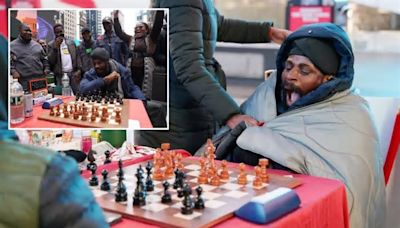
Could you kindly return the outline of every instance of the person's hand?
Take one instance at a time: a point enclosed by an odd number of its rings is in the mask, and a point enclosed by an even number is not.
[[[113,14],[113,18],[118,18],[119,12],[119,10],[114,10],[112,14]]]
[[[247,115],[237,114],[231,117],[231,118],[227,120],[226,124],[232,129],[236,127],[240,122],[245,121],[246,124],[250,126],[258,126],[259,124],[259,122],[253,118]]]
[[[77,70],[73,75],[74,79],[76,82],[80,82],[81,78],[81,70]]]
[[[279,44],[283,43],[283,41],[292,33],[289,30],[276,28],[272,27],[270,27],[270,40],[275,43]]]
[[[61,36],[57,37],[56,36],[55,42],[55,46],[58,50],[59,49],[61,44],[63,41],[63,37]]]
[[[19,72],[15,70],[12,74],[13,78],[15,79],[19,79],[20,77],[20,76]]]
[[[115,71],[114,70],[111,74],[105,77],[104,78],[105,83],[108,84],[109,84],[113,81],[119,78],[120,77],[119,73],[118,73]]]

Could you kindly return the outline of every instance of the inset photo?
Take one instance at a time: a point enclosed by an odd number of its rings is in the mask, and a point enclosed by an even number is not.
[[[64,10],[42,9],[9,9],[9,123],[9,127],[13,129],[84,128],[128,129],[143,129],[168,130],[168,45],[168,9],[74,9]]]

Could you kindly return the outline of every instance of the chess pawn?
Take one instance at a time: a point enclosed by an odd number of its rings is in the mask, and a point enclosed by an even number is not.
[[[163,184],[164,190],[164,196],[163,194],[161,202],[164,203],[168,203],[172,202],[172,200],[171,196],[168,191],[169,185],[170,184],[166,181],[165,180]]]
[[[54,106],[53,106],[51,107],[50,108],[50,116],[54,116],[55,114],[54,110]]]
[[[102,174],[103,178],[103,183],[101,185],[100,189],[104,191],[109,191],[110,189],[110,185],[107,179],[108,172],[107,171],[107,170],[103,170],[101,174]]]
[[[267,183],[269,179],[268,176],[267,169],[268,163],[269,165],[269,160],[265,158],[263,158],[259,160],[259,165],[261,168],[261,172],[260,176],[263,183]]]
[[[197,198],[195,204],[195,208],[198,209],[204,209],[205,207],[204,201],[201,196],[202,192],[203,191],[201,186],[199,186],[196,188]]]
[[[221,183],[220,179],[216,172],[215,171],[212,177],[210,182],[212,186],[219,186]]]
[[[200,170],[200,173],[198,177],[198,184],[207,184],[208,182],[208,177],[206,172],[205,167],[204,168]]]
[[[56,111],[56,116],[60,116],[61,115],[60,110],[60,106],[57,106]]]
[[[227,167],[227,161],[225,160],[223,160],[221,164],[222,168],[220,175],[220,179],[223,181],[228,181],[229,179],[229,173]]]
[[[98,179],[96,175],[97,166],[95,165],[91,165],[90,170],[92,173],[91,179],[89,181],[89,185],[92,186],[97,186],[98,184]]]
[[[90,118],[93,123],[96,119],[96,115],[95,112],[92,112],[91,118]]]
[[[153,179],[159,181],[163,180],[164,178],[163,172],[162,171],[159,165],[157,163],[154,167]]]
[[[185,185],[182,190],[184,197],[183,202],[182,200],[183,206],[182,208],[181,206],[181,213],[185,215],[188,215],[193,213],[193,209],[194,207],[193,202],[190,196],[191,192],[190,186],[186,185]]]
[[[245,165],[244,163],[240,163],[239,166],[240,172],[237,179],[237,183],[240,185],[246,185],[247,183],[247,178],[246,174],[244,170],[245,170]]]
[[[73,115],[73,117],[76,121],[79,117],[79,115],[78,111],[75,111]]]
[[[69,113],[66,109],[63,114],[64,114],[64,118],[69,118]]]
[[[120,112],[121,112],[118,108],[116,111],[115,121],[118,123],[121,123],[121,117]]]
[[[81,119],[82,121],[86,121],[87,119],[87,115],[83,114]]]
[[[257,166],[254,168],[255,172],[255,178],[253,182],[253,187],[256,187],[257,188],[262,186],[261,172],[261,168],[258,166]]]
[[[111,163],[110,156],[111,155],[109,150],[108,150],[104,152],[105,156],[105,159],[104,164],[108,164]]]

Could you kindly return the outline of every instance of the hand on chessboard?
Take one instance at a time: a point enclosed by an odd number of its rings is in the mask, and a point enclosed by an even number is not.
[[[260,126],[260,124],[257,120],[247,115],[237,114],[233,116],[225,123],[232,129],[235,128],[240,122],[245,121],[245,123],[249,126]]]
[[[112,72],[112,73],[107,76],[103,78],[106,84],[109,84],[120,77],[119,73],[118,73],[115,71]]]

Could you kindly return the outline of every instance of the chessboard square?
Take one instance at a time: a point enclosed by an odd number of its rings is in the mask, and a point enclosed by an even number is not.
[[[154,212],[158,212],[166,209],[170,206],[159,203],[151,203],[149,204],[144,205],[146,206],[141,207],[141,209],[148,210]]]
[[[95,197],[100,197],[108,193],[107,191],[104,191],[96,189],[92,189],[92,192]]]
[[[242,187],[242,186],[239,185],[234,183],[228,183],[223,185],[222,184],[221,188],[229,190],[236,190]]]
[[[177,194],[171,194],[171,199],[175,201],[182,201],[183,199],[183,197],[181,198],[178,197]]]
[[[161,196],[159,195],[154,194],[150,194],[146,197],[146,201],[149,202],[161,202]]]
[[[249,194],[247,192],[239,191],[233,190],[235,191],[231,191],[224,194],[224,196],[230,197],[233,198],[243,198],[241,197],[245,196]]]
[[[218,187],[206,184],[201,184],[203,185],[199,185],[202,187],[203,191],[204,192],[208,192],[213,190]],[[197,182],[197,179],[196,180]]]
[[[209,201],[205,201],[205,207],[215,209],[225,205],[226,203],[222,201],[214,200],[207,200]]]
[[[200,168],[200,166],[196,164],[192,164],[184,167],[186,168],[184,169],[191,170],[199,170]]]
[[[258,187],[254,187],[252,184],[254,183],[251,183],[251,186],[248,187],[253,187],[251,188],[259,190],[267,186],[269,185],[264,183],[260,186]]]
[[[193,178],[188,181],[192,183],[197,183],[198,182],[198,178]]]
[[[177,202],[179,203],[176,203],[169,207],[180,209],[183,205],[182,202]]]
[[[203,194],[203,198],[207,200],[212,200],[217,198],[221,196],[221,194],[212,192],[206,192],[206,190]]]
[[[147,192],[150,194],[155,194],[163,191],[163,188],[159,188],[155,187],[153,191]]]
[[[185,215],[181,213],[178,213],[174,214],[175,217],[187,220],[193,220],[193,219],[198,217],[202,215],[203,214],[195,211],[193,213],[189,215]]]
[[[195,170],[196,171],[191,171],[186,174],[189,176],[191,176],[198,177],[200,173],[199,171]]]
[[[247,180],[249,181],[253,181],[255,178],[255,176],[251,175],[247,175]]]

